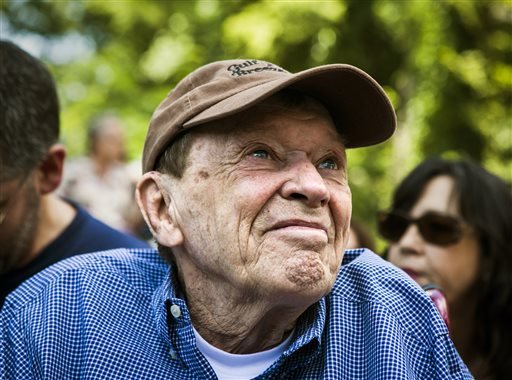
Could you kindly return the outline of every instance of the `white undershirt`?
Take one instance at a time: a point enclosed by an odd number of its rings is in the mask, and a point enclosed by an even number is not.
[[[213,346],[201,337],[194,327],[194,332],[196,339],[196,343],[198,348],[208,361],[215,372],[219,380],[249,380],[261,374],[274,363],[289,346],[293,332],[280,344],[268,350],[251,354],[234,354],[223,351]]]

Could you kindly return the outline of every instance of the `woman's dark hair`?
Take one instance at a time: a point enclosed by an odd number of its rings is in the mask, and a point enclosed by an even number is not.
[[[465,160],[452,161],[434,157],[426,160],[414,169],[403,181],[395,191],[391,209],[409,212],[419,199],[426,184],[434,177],[441,175],[449,175],[454,181],[454,197],[458,202],[461,218],[475,229],[479,241],[480,259],[479,277],[475,289],[477,293],[477,305],[475,319],[477,328],[473,344],[485,360],[490,373],[497,379],[508,378],[512,373],[512,330],[510,326],[512,315],[512,192],[505,182],[473,162]]]

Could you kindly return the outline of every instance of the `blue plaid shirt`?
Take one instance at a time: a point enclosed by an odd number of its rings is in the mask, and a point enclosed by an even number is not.
[[[178,294],[172,272],[156,251],[148,249],[122,249],[74,257],[57,264],[26,282],[8,297],[0,315],[0,374],[7,379],[214,379],[216,375],[197,347],[186,303]],[[401,272],[369,251],[360,249],[346,252],[339,276],[330,294],[309,308],[298,320],[292,343],[280,358],[257,379],[472,379],[449,338],[447,329],[434,306],[422,290]]]

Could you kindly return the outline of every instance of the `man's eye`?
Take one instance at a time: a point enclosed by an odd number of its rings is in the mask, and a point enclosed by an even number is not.
[[[319,166],[320,169],[337,170],[338,168],[338,166],[335,160],[331,159],[326,159],[320,163]]]
[[[268,151],[261,149],[255,151],[251,153],[250,152],[250,156],[258,158],[267,159],[271,158],[270,157],[270,155]]]

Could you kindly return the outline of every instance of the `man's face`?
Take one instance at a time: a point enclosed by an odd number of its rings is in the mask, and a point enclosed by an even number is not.
[[[24,258],[30,253],[30,249],[35,237],[37,227],[40,196],[37,191],[34,184],[34,177],[31,172],[29,175],[14,179],[0,181],[0,211],[2,214],[2,220],[0,226],[0,274],[8,273],[23,264]]]
[[[102,159],[108,162],[121,161],[123,160],[124,152],[124,141],[123,130],[121,122],[113,118],[113,119],[106,120],[102,130],[97,137],[95,149],[97,155]]]
[[[181,179],[169,178],[170,212],[183,232],[184,238],[183,246],[173,248],[176,260],[184,277],[189,273],[206,273],[209,279],[240,290],[245,295],[259,297],[288,297],[308,295],[319,298],[330,290],[338,272],[347,240],[351,209],[351,194],[347,183],[345,151],[341,140],[330,118],[323,111],[274,111],[270,113],[266,112],[239,117],[235,128],[198,128],[188,156],[189,164]]]

